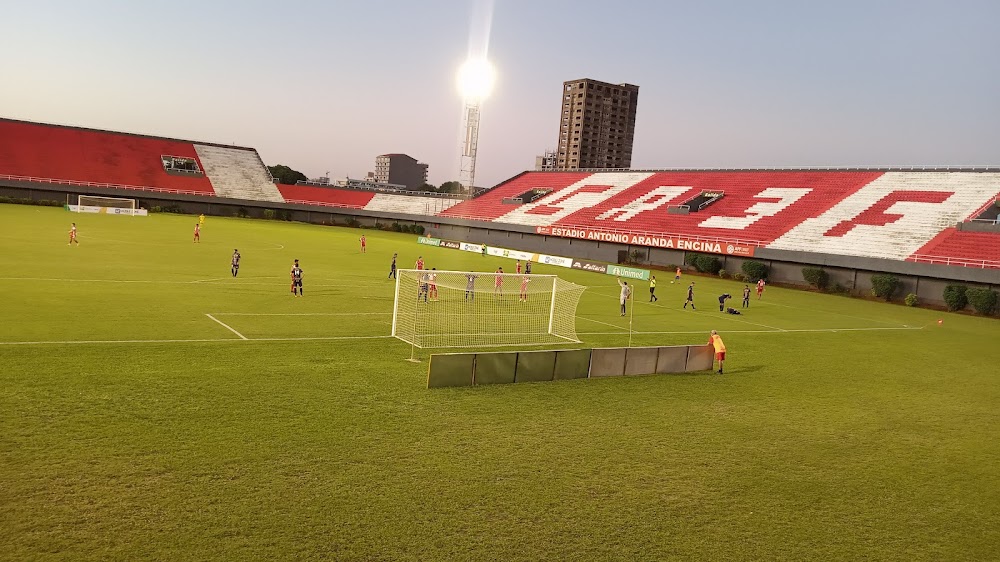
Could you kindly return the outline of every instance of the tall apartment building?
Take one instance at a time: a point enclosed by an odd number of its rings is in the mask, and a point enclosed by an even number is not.
[[[631,163],[638,91],[639,87],[631,84],[612,84],[589,79],[578,79],[563,83],[562,106],[557,153],[556,169],[563,170],[621,168],[629,168]]]
[[[551,171],[556,170],[557,154],[555,150],[546,150],[542,155],[536,156],[535,171]]]
[[[415,190],[427,183],[428,171],[428,166],[405,154],[384,154],[376,157],[374,177],[375,181],[379,183],[404,185],[408,189]]]

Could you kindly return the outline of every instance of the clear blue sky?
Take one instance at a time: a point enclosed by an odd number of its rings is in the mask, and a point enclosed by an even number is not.
[[[828,2],[495,0],[489,41],[490,56],[499,71],[496,92],[484,105],[477,184],[491,185],[533,166],[535,155],[556,145],[561,82],[582,77],[640,85],[633,168],[723,166],[1000,164],[1000,1],[850,1]],[[468,49],[473,14],[484,10],[483,0],[276,2],[34,1],[5,2],[0,47],[0,116],[253,146],[268,164],[284,163],[311,175],[364,176],[380,153],[405,152],[429,164],[432,184],[457,178],[461,103],[453,78]]]

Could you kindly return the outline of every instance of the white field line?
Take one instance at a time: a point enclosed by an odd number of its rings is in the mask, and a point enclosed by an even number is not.
[[[340,313],[255,313],[233,312],[216,312],[212,315],[231,316],[347,316],[370,315],[392,315],[392,312],[362,312]]]
[[[908,325],[895,321],[889,321],[877,319],[861,317],[833,311],[813,309],[807,309],[813,312],[817,312],[841,316],[849,318],[869,321],[897,326],[908,327]],[[754,301],[755,302],[761,305],[781,307],[797,310],[807,310],[806,308],[760,300]]]
[[[577,320],[585,320],[617,328],[623,330],[627,332],[629,328],[620,326],[610,323],[582,316],[577,316]]]
[[[724,330],[725,333],[768,334],[797,333],[826,333],[849,332],[884,331],[919,331],[923,329],[919,327],[872,327],[868,328],[828,328],[806,329],[768,330]],[[707,330],[699,330],[695,331],[637,331],[631,332],[635,335],[660,335],[683,334],[706,334]],[[617,332],[577,332],[580,336],[591,335],[613,335],[618,336],[623,334]]]
[[[243,335],[239,332],[227,324],[219,320],[210,314],[206,314],[207,317],[229,330],[243,340],[249,339]]]
[[[241,342],[245,341],[252,342],[258,341],[267,342],[300,341],[329,341],[352,340],[386,339],[395,337],[388,335],[379,335],[375,336],[345,336],[311,337],[265,338],[246,338],[242,339],[234,338],[192,339],[150,339],[128,340],[76,340],[44,341],[22,341],[0,342],[0,346],[5,345],[55,345],[78,344],[138,344],[161,343],[224,343]]]

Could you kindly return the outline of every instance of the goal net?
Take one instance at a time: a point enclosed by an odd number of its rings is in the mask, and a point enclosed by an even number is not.
[[[399,270],[395,292],[392,335],[417,347],[427,348],[476,347],[579,343],[575,322],[577,305],[585,287],[560,279],[554,275],[501,274],[486,272],[467,272],[424,270]]]
[[[135,209],[135,199],[126,198],[104,197],[96,196],[80,195],[78,198],[78,207],[101,207],[108,208]]]

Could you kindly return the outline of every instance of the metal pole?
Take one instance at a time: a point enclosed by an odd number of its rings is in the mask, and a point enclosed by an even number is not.
[[[634,290],[630,290],[629,294],[627,297],[626,305],[631,300],[633,301],[629,309],[629,338],[627,347],[631,347],[632,341],[632,337],[633,327],[632,329],[634,314],[634,301],[632,298],[632,293],[634,293]]]

